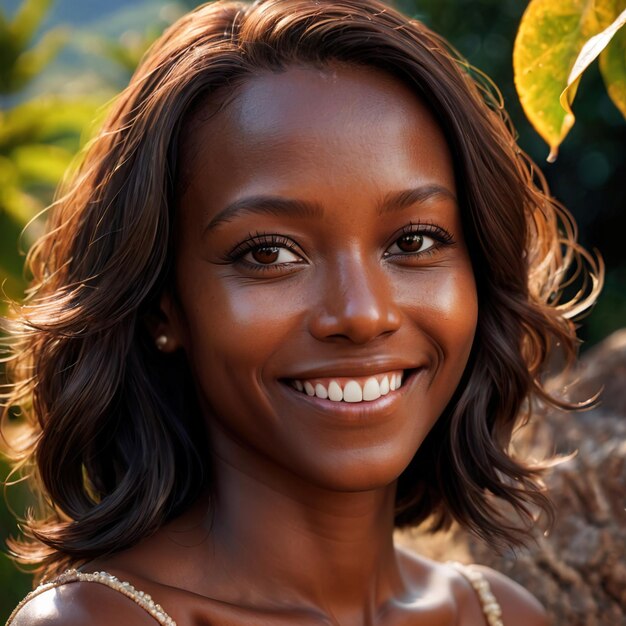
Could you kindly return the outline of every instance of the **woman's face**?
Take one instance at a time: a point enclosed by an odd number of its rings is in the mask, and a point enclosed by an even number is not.
[[[430,112],[405,85],[371,68],[337,66],[323,70],[293,67],[282,73],[261,74],[248,80],[230,103],[215,115],[197,114],[188,126],[181,156],[189,183],[179,200],[176,249],[176,298],[163,297],[171,349],[182,345],[190,362],[210,432],[212,451],[231,464],[246,463],[248,468],[272,468],[327,489],[362,490],[389,484],[404,470],[450,399],[459,382],[470,353],[477,320],[477,299],[473,273],[464,239],[450,153],[442,133]]]

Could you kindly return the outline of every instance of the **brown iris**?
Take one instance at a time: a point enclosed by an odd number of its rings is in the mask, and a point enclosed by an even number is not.
[[[396,243],[400,249],[404,252],[415,252],[419,251],[423,244],[423,236],[417,233],[407,233],[399,238]]]
[[[259,263],[264,264],[269,264],[273,263],[279,258],[280,248],[275,246],[264,246],[255,249],[252,253],[253,258]]]

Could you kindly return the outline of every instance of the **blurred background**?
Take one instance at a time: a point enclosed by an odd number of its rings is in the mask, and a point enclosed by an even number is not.
[[[51,202],[54,191],[77,151],[89,138],[106,111],[108,101],[126,85],[145,48],[176,18],[198,4],[192,0],[149,0],[145,2],[124,0],[0,0],[0,280],[8,297],[20,298],[25,285],[23,271],[24,253],[42,228],[37,219],[24,231],[24,226]],[[606,94],[595,63],[584,75],[574,107],[578,121],[560,149],[557,163],[547,164],[548,149],[524,117],[512,81],[512,46],[527,0],[396,0],[395,5],[409,15],[417,17],[448,39],[471,63],[487,73],[501,89],[522,147],[544,171],[554,196],[569,208],[578,222],[582,245],[600,251],[607,265],[606,286],[593,312],[580,325],[583,352],[626,323],[626,218],[624,189],[626,124]],[[0,623],[4,623],[11,610],[31,587],[30,577],[19,573],[5,555],[0,553]],[[22,515],[29,496],[21,486],[10,487],[0,503],[0,543],[16,531],[16,523],[6,504]],[[0,453],[0,478],[5,478],[9,470]],[[6,303],[0,303],[0,314],[7,313]]]

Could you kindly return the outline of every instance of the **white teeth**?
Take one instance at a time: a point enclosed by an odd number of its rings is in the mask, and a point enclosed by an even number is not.
[[[380,381],[374,376],[368,378],[363,387],[355,380],[349,380],[345,385],[343,391],[337,380],[332,380],[326,389],[325,384],[319,383],[313,384],[308,381],[293,380],[292,384],[296,389],[309,395],[335,402],[343,401],[353,403],[365,401],[372,401],[386,395],[391,391],[399,389],[402,385],[403,372],[385,375]]]
[[[376,400],[377,398],[381,397],[381,393],[380,386],[376,378],[372,377],[367,380],[363,389],[363,395],[362,393],[363,400],[368,401]]]
[[[328,398],[332,401],[338,402],[343,400],[343,393],[341,388],[336,381],[332,381],[329,385],[328,392]]]
[[[326,389],[322,384],[318,383],[315,386],[315,395],[320,398],[324,399],[328,398],[328,393]]]
[[[387,376],[384,376],[384,377],[380,384],[380,391],[381,395],[386,395],[389,393],[390,389],[389,380]]]
[[[343,392],[343,398],[345,402],[355,403],[356,402],[361,402],[363,399],[363,395],[362,390],[359,384],[355,381],[349,381],[345,386]]]

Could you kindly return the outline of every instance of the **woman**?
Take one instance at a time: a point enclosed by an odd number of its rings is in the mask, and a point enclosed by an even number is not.
[[[575,338],[570,318],[593,300],[556,305],[569,265],[580,256],[568,215],[549,200],[544,182],[516,146],[497,103],[435,34],[376,0],[263,0],[252,5],[220,1],[199,8],[176,23],[154,45],[91,146],[76,176],[54,206],[48,233],[30,252],[35,287],[14,327],[13,394],[8,404],[20,406],[30,421],[32,438],[23,453],[52,509],[47,518],[28,520],[25,540],[11,545],[20,560],[39,563],[48,580],[22,603],[8,623],[37,624],[345,624],[546,625],[546,612],[528,592],[492,570],[439,564],[393,547],[392,531],[430,519],[435,530],[453,521],[500,547],[521,542],[528,534],[538,507],[548,508],[536,467],[525,466],[506,452],[523,403],[536,396],[563,407],[541,388],[540,376],[554,344],[573,355]],[[498,500],[520,519],[515,525]]]

